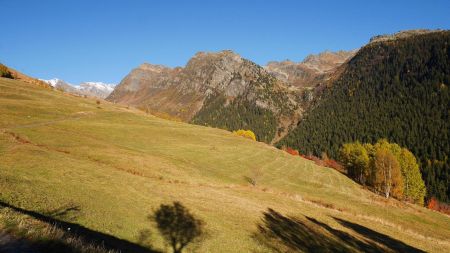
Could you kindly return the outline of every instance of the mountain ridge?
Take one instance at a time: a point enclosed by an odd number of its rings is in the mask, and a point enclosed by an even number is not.
[[[285,133],[287,128],[295,123],[301,113],[299,106],[301,100],[297,93],[271,75],[262,67],[244,58],[230,50],[225,50],[218,52],[197,52],[184,67],[173,68],[145,63],[134,69],[128,74],[106,100],[137,106],[148,111],[162,112],[189,122],[199,124],[225,128],[231,130],[242,127],[250,128],[257,132],[259,139],[269,142]],[[224,123],[220,115],[227,111],[244,122]],[[256,114],[266,115],[266,120],[261,121],[257,119]],[[284,116],[284,122],[277,119]],[[247,115],[240,118],[239,114]],[[244,112],[244,107],[250,109]],[[251,118],[256,120],[247,120]]]
[[[326,83],[332,73],[340,66],[352,57],[354,56],[358,49],[354,49],[356,50],[344,51],[343,50],[334,52],[327,50],[318,54],[311,54],[306,57],[300,62],[295,62],[288,60],[279,62],[275,61],[270,61],[264,68],[268,70],[272,74],[284,82],[290,85],[303,89],[312,89],[319,85]]]
[[[42,79],[38,79],[48,84],[55,89],[59,89],[66,92],[78,95],[83,95],[101,98],[105,98],[114,90],[115,84],[109,84],[101,82],[83,82],[78,85],[74,85],[57,78],[46,80]]]

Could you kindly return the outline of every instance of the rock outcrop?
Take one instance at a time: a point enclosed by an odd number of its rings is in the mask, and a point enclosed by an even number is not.
[[[340,51],[336,52],[326,51],[316,55],[308,55],[303,61],[298,63],[287,60],[279,62],[273,61],[268,63],[265,67],[268,71],[279,79],[295,87],[310,89],[327,81],[335,70],[355,54],[357,50],[353,50],[351,51]]]

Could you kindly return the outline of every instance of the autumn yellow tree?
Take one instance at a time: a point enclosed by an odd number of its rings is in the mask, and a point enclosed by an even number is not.
[[[426,188],[420,170],[418,163],[415,157],[407,148],[403,148],[395,143],[391,143],[386,139],[380,139],[373,145],[369,143],[362,144],[358,142],[344,144],[340,150],[340,160],[347,170],[349,176],[361,183],[372,187],[376,191],[383,194],[387,197],[392,196],[399,199],[403,199],[423,206],[426,193]]]
[[[362,184],[366,184],[367,179],[370,173],[369,168],[369,156],[367,150],[361,143],[357,142],[355,143],[350,143],[344,144],[340,150],[340,160],[344,166],[347,170],[347,174],[352,178],[356,180]]]
[[[400,164],[392,152],[388,149],[384,147],[385,148],[377,148],[375,156],[373,162],[373,170],[372,183],[376,191],[381,192],[387,199],[391,196],[398,198],[402,198],[403,192],[403,181],[400,168]]]
[[[404,198],[409,201],[422,205],[424,204],[424,200],[426,193],[426,188],[420,171],[419,166],[415,157],[408,149],[402,148],[401,152],[399,156],[399,161],[403,178],[404,184]]]
[[[238,130],[233,132],[233,133],[246,138],[251,139],[255,141],[256,141],[256,136],[253,131],[249,130],[246,130],[240,129]]]
[[[405,200],[424,205],[424,198],[426,194],[426,188],[420,171],[419,166],[415,157],[408,149],[400,147],[397,143],[391,143],[386,139],[381,139],[373,146],[375,150],[382,149],[388,149],[395,157],[399,163],[402,177],[403,181],[403,196]]]

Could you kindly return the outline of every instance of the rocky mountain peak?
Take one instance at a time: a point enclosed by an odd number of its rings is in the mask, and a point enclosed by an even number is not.
[[[322,73],[327,72],[332,70],[343,63],[355,54],[357,50],[345,51],[341,50],[341,51],[334,52],[327,50],[318,54],[311,54],[306,57],[302,62],[306,66],[317,71]]]
[[[248,113],[262,113],[261,110],[274,119],[273,126],[283,129],[278,132],[273,129],[271,133],[264,138],[269,141],[277,134],[284,132],[288,125],[295,124],[299,113],[297,101],[298,96],[288,89],[279,81],[260,66],[244,58],[229,49],[217,52],[199,52],[190,59],[184,68],[177,68],[166,71],[158,65],[144,64],[127,75],[108,98],[108,100],[144,108],[149,111],[163,113],[190,122],[195,116],[198,123],[216,124],[216,118],[211,115],[220,114],[217,110],[236,110],[242,106],[254,108]],[[282,116],[287,119],[278,124],[274,121]],[[196,117],[200,110],[204,117]]]
[[[139,66],[138,65],[138,69],[149,71],[151,71],[159,73],[165,70],[168,70],[172,68],[162,65],[146,63],[144,63]]]
[[[301,62],[297,63],[289,60],[285,60],[280,62],[273,61],[268,63],[264,68],[279,79],[293,86],[310,88],[322,83],[327,80],[329,75],[341,65],[355,54],[357,50],[332,52],[327,50],[318,54],[310,54]]]
[[[186,69],[199,68],[219,68],[228,69],[238,64],[242,63],[242,59],[240,55],[237,54],[230,50],[224,50],[217,52],[199,52],[194,55],[189,61],[186,66]]]

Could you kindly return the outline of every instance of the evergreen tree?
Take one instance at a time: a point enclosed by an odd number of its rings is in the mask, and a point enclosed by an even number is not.
[[[450,154],[450,127],[449,112],[450,96],[449,92],[450,78],[450,31],[443,31],[384,42],[371,43],[363,48],[346,64],[343,73],[320,96],[296,128],[276,145],[280,147],[287,146],[296,149],[303,153],[311,153],[318,156],[325,151],[331,158],[337,158],[341,146],[345,143],[358,141],[372,143],[381,138],[386,138],[408,149],[418,158],[423,178],[426,184],[428,197],[434,196],[441,201],[450,202],[450,164],[448,158]]]

